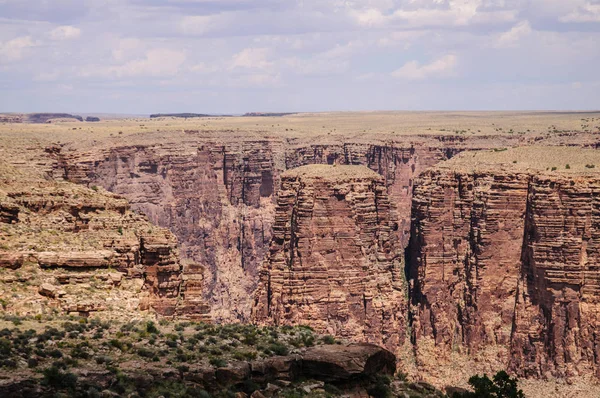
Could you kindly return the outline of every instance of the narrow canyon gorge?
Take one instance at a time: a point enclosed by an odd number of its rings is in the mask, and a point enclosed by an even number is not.
[[[398,356],[398,369],[441,386],[463,380],[474,373],[507,369],[520,376],[536,378],[600,377],[600,352],[598,292],[600,288],[600,180],[593,165],[600,165],[596,136],[574,134],[578,145],[559,146],[554,136],[404,135],[395,140],[339,140],[315,144],[311,140],[266,135],[257,138],[232,131],[230,140],[221,132],[188,130],[169,134],[147,133],[120,145],[115,137],[89,143],[54,144],[44,147],[46,182],[38,178],[35,182],[45,193],[9,190],[0,207],[1,223],[23,223],[24,210],[33,229],[58,218],[67,232],[96,231],[105,228],[119,231],[83,251],[46,250],[36,255],[13,252],[0,266],[15,269],[33,262],[58,274],[56,279],[83,278],[83,274],[66,272],[71,268],[116,270],[126,278],[105,282],[122,285],[122,303],[178,319],[203,320],[222,324],[239,322],[281,326],[309,325],[320,333],[383,346]],[[66,311],[88,313],[105,309],[70,307],[69,293],[53,288],[42,294],[58,301]],[[79,200],[78,190],[94,191],[90,203]],[[76,191],[62,191],[53,184],[66,184]],[[123,236],[120,228],[136,230],[136,234]]]

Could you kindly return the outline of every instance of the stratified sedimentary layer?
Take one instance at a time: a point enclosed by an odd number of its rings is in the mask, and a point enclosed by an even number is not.
[[[600,164],[600,155],[597,151],[572,148],[537,148],[529,147],[492,152],[463,154],[423,174],[415,188],[413,204],[413,223],[407,268],[410,286],[412,331],[418,362],[422,369],[436,375],[449,359],[462,356],[465,360],[483,355],[485,359],[477,365],[484,369],[508,367],[520,374],[530,376],[575,376],[598,372],[600,343],[597,331],[599,327],[600,249],[600,179],[594,168]]]
[[[169,137],[140,135],[140,144],[125,146],[109,142],[92,150],[52,147],[47,150],[56,157],[55,177],[63,176],[72,182],[102,186],[127,198],[135,209],[147,214],[151,221],[169,229],[178,237],[182,250],[182,257],[203,268],[184,268],[185,278],[204,278],[203,289],[185,289],[185,296],[209,304],[214,321],[231,321],[248,320],[252,303],[251,297],[258,283],[258,268],[267,255],[274,218],[276,195],[280,185],[280,175],[286,170],[309,164],[341,164],[364,165],[381,175],[398,217],[398,228],[394,232],[403,246],[408,240],[413,179],[425,168],[465,150],[493,144],[476,138],[473,144],[461,137],[454,141],[452,137],[414,138],[422,143],[414,146],[409,140],[399,143],[337,142],[315,144],[293,143],[276,138],[254,139],[240,137],[236,140],[234,132],[208,132],[189,131],[184,133],[172,133]]]
[[[374,342],[396,349],[403,341],[405,334],[405,298],[401,270],[401,249],[394,231],[398,226],[387,195],[383,178],[368,168],[360,166],[342,166],[310,165],[282,173],[269,256],[261,271],[252,317],[256,322],[283,325],[309,324],[317,330],[358,340]]]
[[[149,223],[146,217],[130,210],[127,199],[95,187],[92,189],[68,182],[47,181],[0,163],[0,270],[0,289],[5,311],[17,314],[36,314],[46,312],[48,308],[84,314],[99,311],[109,311],[113,314],[150,309],[164,315],[173,315],[180,305],[180,290],[188,281],[184,280],[175,236],[167,230]],[[194,316],[201,318],[207,309],[198,308]]]

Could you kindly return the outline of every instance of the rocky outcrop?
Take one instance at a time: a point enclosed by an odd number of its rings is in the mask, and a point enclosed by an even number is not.
[[[313,165],[291,170],[283,174],[278,199],[270,253],[261,272],[259,286],[256,293],[253,317],[256,322],[293,325],[308,323],[319,331],[364,341],[369,341],[395,348],[404,341],[404,311],[405,305],[400,264],[401,249],[393,232],[398,226],[387,196],[383,178],[366,167]]]
[[[183,266],[177,254],[177,241],[171,233],[148,222],[145,216],[132,212],[127,201],[118,195],[65,182],[15,180],[11,183],[5,181],[0,183],[0,203],[10,216],[2,219],[0,267],[15,270],[27,279],[27,285],[17,284],[12,272],[4,273],[0,281],[0,291],[12,291],[15,298],[8,305],[8,311],[17,314],[43,313],[45,306],[55,307],[64,311],[84,313],[110,309],[116,312],[150,309],[164,315],[173,315],[186,299],[179,296],[183,282]],[[199,306],[193,316],[201,319],[206,310]],[[40,287],[29,290],[28,285]]]
[[[386,374],[391,375],[395,374],[396,366],[396,359],[393,353],[375,345],[369,344],[352,344],[341,349],[336,345],[324,345],[310,348],[305,351],[302,357],[302,373],[309,378],[314,378],[325,381],[340,381],[363,377],[375,376],[379,374]]]
[[[66,113],[35,113],[31,114],[27,114],[26,117],[27,122],[32,123],[49,123],[56,119],[67,119],[67,120],[71,119],[81,121],[83,121],[83,117]]]
[[[458,360],[479,362],[469,371],[509,368],[521,375],[573,377],[597,372],[600,364],[597,358],[600,346],[595,332],[598,328],[599,244],[597,212],[600,181],[589,169],[572,164],[561,172],[546,165],[544,159],[538,159],[540,151],[550,151],[549,165],[577,160],[571,150],[526,149],[507,151],[505,163],[489,155],[470,155],[484,163],[473,163],[464,156],[425,173],[418,182],[414,192],[412,237],[408,250],[407,273],[410,285],[412,336],[418,363],[427,372],[438,376],[445,362],[455,367]],[[520,166],[514,159],[530,159],[535,168]],[[581,159],[597,156],[593,151],[578,152]]]

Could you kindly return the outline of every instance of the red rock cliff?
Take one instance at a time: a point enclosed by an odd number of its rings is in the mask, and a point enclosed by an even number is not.
[[[597,157],[593,150],[575,153],[571,149],[554,149],[543,159],[535,159],[541,149],[510,150],[505,154],[463,156],[423,174],[414,191],[412,235],[408,250],[407,269],[410,287],[412,336],[418,363],[425,372],[439,378],[445,365],[470,364],[469,372],[508,368],[527,376],[577,376],[599,371],[598,308],[599,265],[598,202],[599,178],[583,165],[584,159]],[[561,171],[542,168],[546,164],[562,164]],[[564,165],[568,160],[572,162],[568,169]]]
[[[43,312],[45,307],[52,307],[69,312],[88,313],[109,310],[115,313],[151,309],[163,315],[173,315],[177,309],[182,282],[182,265],[179,259],[176,238],[167,230],[150,224],[145,216],[132,212],[127,201],[118,195],[65,182],[48,181],[25,174],[1,164],[0,169],[4,172],[0,185],[0,268],[8,268],[12,272],[3,272],[0,281],[0,293],[11,291],[13,299],[8,304],[7,311],[18,314],[35,314]],[[194,315],[201,317],[203,312],[199,311]]]
[[[204,278],[203,288],[186,286],[183,290],[184,301],[209,304],[214,321],[248,320],[252,303],[251,297],[258,283],[258,268],[267,256],[275,212],[275,201],[282,171],[309,164],[342,164],[365,165],[383,176],[390,200],[395,204],[399,226],[395,232],[402,246],[408,241],[413,178],[424,168],[434,164],[463,149],[464,145],[459,142],[454,149],[443,149],[434,144],[415,147],[410,143],[382,144],[366,143],[298,144],[278,139],[226,139],[224,143],[201,136],[200,132],[188,132],[180,137],[160,143],[121,146],[112,144],[90,151],[58,151],[58,165],[68,180],[89,185],[100,185],[129,199],[133,208],[147,214],[150,220],[173,231],[180,241],[182,257],[202,266],[196,269],[185,267],[184,274],[187,281]],[[195,306],[191,304],[186,312],[193,312]],[[229,133],[219,132],[221,139]]]
[[[382,177],[363,166],[337,166],[315,165],[300,167],[284,173],[278,197],[269,256],[261,272],[259,286],[255,295],[253,318],[256,322],[283,325],[309,324],[319,331],[363,341],[373,342],[395,348],[405,339],[405,298],[401,266],[401,248],[394,232],[399,226],[391,208]]]

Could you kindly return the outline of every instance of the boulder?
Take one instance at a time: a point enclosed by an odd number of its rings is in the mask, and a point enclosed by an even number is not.
[[[376,345],[365,343],[356,343],[358,344],[340,345],[326,345],[314,347],[307,349],[303,355],[302,368],[302,374],[307,377],[325,381],[340,381],[353,379],[357,377],[379,374],[393,375],[396,369],[396,358],[394,354],[387,350]]]
[[[8,252],[0,252],[0,268],[6,268],[10,269],[15,270],[19,268],[23,265],[24,259],[22,253]]]
[[[217,368],[215,373],[217,382],[222,385],[226,386],[236,384],[242,382],[247,379],[251,376],[251,368],[249,362],[234,362],[225,367]]]
[[[52,285],[48,283],[44,283],[39,287],[38,291],[40,295],[51,298],[56,298],[57,296],[57,287]]]
[[[251,372],[253,379],[262,380],[260,381],[281,379],[284,380],[293,380],[300,371],[301,357],[296,355],[291,355],[289,356],[278,356],[251,362]]]

